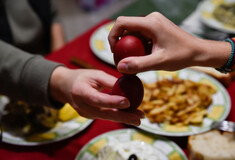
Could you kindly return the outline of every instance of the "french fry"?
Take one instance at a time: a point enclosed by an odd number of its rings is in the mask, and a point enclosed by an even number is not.
[[[166,78],[160,79],[155,83],[148,84],[143,82],[144,90],[145,91],[143,101],[140,107],[141,111],[142,110],[152,123],[167,123],[174,124],[178,126],[193,124],[198,124],[202,123],[203,119],[207,114],[207,109],[212,102],[212,95],[217,92],[213,87],[207,84],[196,82],[189,80],[183,80],[177,77],[172,77],[172,79],[168,79]]]

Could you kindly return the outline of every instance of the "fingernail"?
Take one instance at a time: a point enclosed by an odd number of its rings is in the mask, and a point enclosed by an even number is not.
[[[130,104],[127,100],[123,100],[120,102],[120,106],[123,107],[129,107],[130,105]]]
[[[118,65],[118,69],[121,70],[126,70],[124,71],[128,70],[128,65],[125,63],[121,63]]]

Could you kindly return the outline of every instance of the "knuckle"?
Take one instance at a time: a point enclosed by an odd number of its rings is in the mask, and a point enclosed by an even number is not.
[[[155,13],[151,13],[151,14],[148,18],[148,23],[150,24],[150,28],[153,29],[156,27],[157,27],[161,26],[162,22],[162,14],[158,12],[153,12]]]
[[[125,16],[120,16],[116,19],[115,24],[116,25],[121,27],[124,26],[126,18]]]
[[[93,105],[98,106],[98,105],[100,102],[99,97],[96,95],[91,95],[87,96],[87,101],[92,103]]]
[[[116,23],[122,23],[120,22],[124,21],[125,17],[124,16],[120,16],[116,19]]]
[[[149,15],[152,17],[158,18],[162,16],[163,15],[159,12],[155,12],[157,11],[154,12]]]

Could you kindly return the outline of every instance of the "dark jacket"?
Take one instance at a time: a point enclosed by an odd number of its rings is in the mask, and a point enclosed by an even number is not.
[[[52,18],[53,16],[51,10],[51,2],[48,0],[28,0],[28,1],[32,8],[38,16],[42,22],[45,35],[44,38],[44,46],[46,47],[46,51],[49,52],[50,50],[50,41],[51,43],[50,34],[50,27],[52,23]],[[3,0],[0,0],[0,39],[10,44],[14,45],[11,29],[7,18],[6,11],[4,5]]]

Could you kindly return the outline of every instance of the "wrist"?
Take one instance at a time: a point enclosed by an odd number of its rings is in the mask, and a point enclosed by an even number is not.
[[[220,68],[216,68],[217,70],[223,73],[226,73],[234,71],[234,66],[235,60],[234,53],[235,49],[234,40],[230,38],[226,38],[228,39],[223,40],[230,43],[231,45],[231,51],[230,56],[226,63],[221,67]]]
[[[66,94],[67,83],[65,83],[66,81],[66,75],[68,71],[69,73],[69,69],[63,66],[56,67],[52,74],[50,79],[49,90],[49,94],[53,100],[58,101],[62,103],[64,103],[68,102],[67,97],[68,94]]]
[[[206,40],[202,39],[198,39],[195,46],[194,47],[194,51],[196,56],[195,61],[194,59],[196,65],[201,66],[217,68],[219,68],[224,65],[225,65],[229,58],[231,53],[231,47],[229,43],[227,42],[220,41]]]

